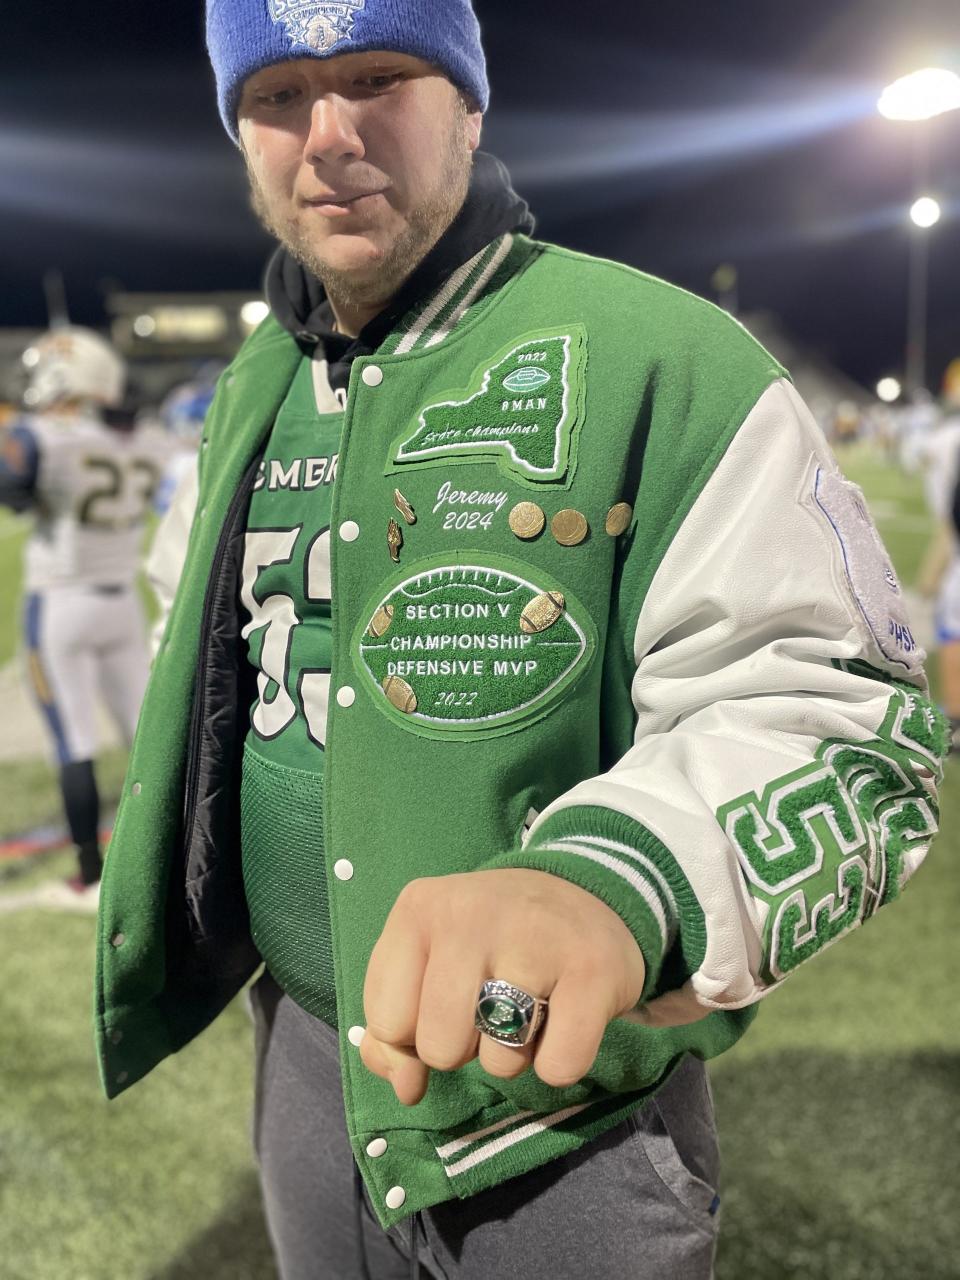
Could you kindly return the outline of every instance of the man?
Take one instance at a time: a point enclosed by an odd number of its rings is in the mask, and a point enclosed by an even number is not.
[[[372,0],[343,4],[219,0],[208,5],[208,38],[225,125],[245,155],[257,210],[282,243],[267,277],[272,312],[224,376],[208,420],[184,573],[152,677],[101,905],[98,1024],[105,1091],[116,1095],[205,1027],[265,959],[267,974],[253,990],[258,1046],[256,1138],[270,1228],[284,1279],[401,1275],[420,1263],[445,1280],[508,1275],[709,1276],[717,1221],[716,1147],[703,1060],[737,1041],[764,997],[797,966],[893,898],[932,838],[944,730],[929,702],[893,573],[857,492],[839,476],[821,435],[779,367],[738,325],[708,304],[634,271],[529,240],[529,217],[496,162],[477,151],[487,90],[479,33],[467,0]]]
[[[108,425],[103,416],[122,402],[126,375],[122,360],[99,334],[79,327],[63,327],[42,337],[24,356],[30,375],[24,398],[29,412],[5,433],[0,471],[0,503],[37,513],[26,548],[24,634],[29,679],[55,749],[65,813],[78,860],[78,875],[56,889],[47,900],[96,904],[102,862],[99,841],[99,800],[93,764],[97,749],[96,708],[102,697],[127,744],[132,740],[148,672],[144,617],[135,583],[145,521],[168,447],[161,433]]]

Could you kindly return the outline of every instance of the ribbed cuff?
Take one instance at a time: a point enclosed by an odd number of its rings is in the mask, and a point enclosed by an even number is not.
[[[706,935],[702,909],[674,856],[652,833],[627,815],[598,806],[574,806],[558,810],[535,828],[527,844],[489,861],[487,867],[523,867],[555,874],[600,898],[623,919],[642,950],[646,971],[641,1003],[656,993],[665,957],[679,940],[682,946],[684,969],[691,973],[702,959]]]

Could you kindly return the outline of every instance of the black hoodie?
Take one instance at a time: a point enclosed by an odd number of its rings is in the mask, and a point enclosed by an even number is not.
[[[483,152],[476,152],[467,197],[458,215],[382,312],[368,323],[356,339],[334,332],[334,313],[321,282],[294,258],[285,247],[279,247],[268,264],[265,281],[265,296],[277,321],[296,337],[305,354],[312,354],[319,342],[328,361],[330,384],[336,390],[346,388],[353,359],[373,353],[410,309],[434,292],[464,263],[505,232],[532,233],[535,224],[526,202],[513,191],[507,170],[497,158]]]

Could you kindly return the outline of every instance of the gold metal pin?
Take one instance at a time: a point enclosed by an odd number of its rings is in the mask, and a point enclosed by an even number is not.
[[[416,711],[418,703],[417,697],[411,686],[404,680],[397,676],[388,676],[381,682],[384,693],[392,705],[404,714],[410,714]]]
[[[551,521],[551,530],[556,541],[562,546],[574,546],[580,544],[587,536],[589,529],[588,522],[582,513],[574,509],[564,509],[557,513]]]
[[[377,610],[368,627],[367,635],[378,640],[387,632],[392,624],[395,614],[395,607],[391,604],[383,604]]]
[[[628,528],[633,516],[633,507],[624,501],[613,506],[607,514],[605,525],[606,532],[611,536],[618,537]]]
[[[536,503],[525,501],[516,505],[511,511],[508,518],[508,522],[511,529],[518,538],[528,540],[537,537],[542,531],[547,521],[543,511]]]
[[[399,563],[400,559],[400,550],[403,544],[403,534],[399,524],[392,518],[388,522],[387,541],[391,557],[395,563]]]
[[[394,500],[396,508],[408,525],[415,525],[417,518],[414,509],[398,488],[394,492]]]
[[[539,595],[527,604],[520,616],[520,630],[527,634],[532,634],[546,631],[560,619],[565,609],[565,597],[559,592],[546,592]]]

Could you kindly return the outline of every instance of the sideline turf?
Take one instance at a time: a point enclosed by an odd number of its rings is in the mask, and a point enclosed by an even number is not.
[[[23,548],[27,534],[27,524],[0,506],[0,668],[14,657],[17,648],[20,622],[20,602],[22,590],[22,564]]]
[[[32,911],[0,918],[4,988],[2,1000],[3,1058],[0,1068],[4,1102],[0,1112],[0,1183],[4,1188],[0,1218],[0,1272],[6,1280],[148,1280],[161,1276],[261,1280],[274,1275],[263,1231],[248,1139],[251,1086],[248,1018],[236,1002],[205,1037],[152,1077],[150,1084],[109,1105],[103,1100],[96,1077],[91,1044],[90,991],[93,920]]]
[[[767,1003],[745,1040],[711,1066],[724,1151],[722,1238],[716,1280],[943,1280],[956,1276],[959,1248],[957,1146],[960,1135],[960,997],[948,982],[960,897],[956,816],[960,814],[960,764],[950,764],[944,792],[944,833],[900,902],[793,976]],[[274,1280],[250,1154],[251,1048],[248,1018],[239,1001],[197,1042],[115,1103],[102,1102],[94,1073],[89,1011],[93,921],[32,911],[0,917],[0,1269],[3,1280]],[[844,468],[883,504],[881,527],[904,581],[910,582],[925,541],[920,481],[903,479],[858,450],[844,458]],[[12,801],[36,822],[52,819],[58,806],[50,775],[17,766],[0,775],[0,834]],[[40,877],[37,869],[0,883],[5,896]],[[71,860],[59,854],[41,872],[63,874]],[[107,776],[119,780],[123,759],[108,761]]]

